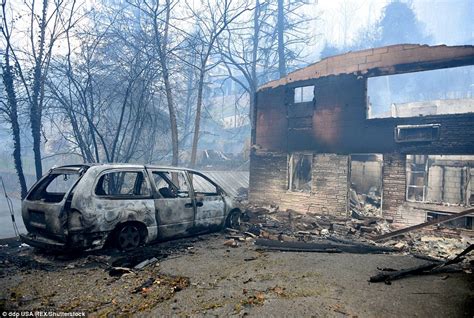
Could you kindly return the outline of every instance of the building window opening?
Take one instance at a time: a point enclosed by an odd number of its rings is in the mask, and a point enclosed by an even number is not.
[[[470,113],[474,113],[474,87],[473,83],[474,73],[474,65],[407,73],[374,77],[367,78],[367,96],[368,118],[395,118]]]
[[[426,155],[408,155],[407,158],[407,193],[406,193],[408,201],[417,202],[426,202],[427,178],[427,172],[428,168],[427,163],[428,163]]]
[[[349,204],[352,216],[356,218],[361,218],[365,216],[374,216],[381,215],[382,191],[382,174],[383,156],[380,154],[351,154],[350,173],[350,177]]]
[[[473,204],[474,200],[474,156],[450,155],[407,155],[407,194],[407,201],[433,203],[448,205],[469,206]]]
[[[294,101],[295,105],[297,103],[312,102],[314,98],[314,86],[301,86],[303,87],[298,87],[294,88]]]
[[[288,190],[294,192],[311,193],[312,173],[312,168],[313,154],[292,154],[289,159],[289,175]]]

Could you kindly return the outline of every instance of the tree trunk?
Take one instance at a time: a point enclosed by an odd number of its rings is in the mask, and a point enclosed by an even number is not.
[[[88,120],[89,133],[90,133],[94,150],[95,158],[95,162],[100,162],[99,148],[98,147],[96,135],[94,129],[92,120],[95,116],[94,97],[93,89],[93,85],[91,81],[92,76],[90,72],[90,69],[88,69],[88,73],[87,86],[88,87],[87,91],[89,94],[90,106],[91,117],[90,115],[91,120]],[[85,103],[84,108],[87,113],[87,104]],[[84,101],[86,102],[88,97],[84,96],[84,97]]]
[[[184,131],[181,144],[184,148],[185,147],[188,139],[188,135],[190,134],[190,126],[191,118],[192,102],[193,88],[194,76],[194,72],[192,68],[189,68],[189,71],[187,85],[186,104],[184,122]]]
[[[171,130],[172,150],[172,165],[177,166],[179,162],[178,135],[177,125],[176,112],[174,105],[172,93],[172,89],[170,84],[168,70],[163,67],[163,76],[166,94],[169,113]]]
[[[25,198],[27,194],[27,187],[23,169],[21,157],[21,146],[20,129],[17,114],[14,114],[14,119],[12,115],[12,123],[11,121],[13,135],[14,147],[13,153],[15,169],[16,169],[19,180],[20,186],[21,199]]]
[[[285,21],[284,16],[284,0],[278,0],[278,5],[277,24],[278,46],[278,56],[279,72],[280,78],[285,77],[287,73],[286,66],[285,48],[284,31],[285,26],[284,25]]]
[[[20,128],[18,120],[18,107],[17,100],[14,88],[13,77],[13,73],[9,61],[8,47],[5,55],[6,65],[3,69],[2,75],[3,81],[7,95],[7,102],[9,106],[9,111],[7,115],[11,124],[13,143],[14,148],[13,153],[14,163],[18,178],[19,178],[21,198],[24,199],[27,193],[27,188],[26,181],[24,175],[21,157],[21,143]]]
[[[40,28],[39,51],[38,55],[35,60],[32,95],[32,102],[30,106],[30,120],[33,143],[34,160],[37,180],[41,179],[42,173],[41,150],[41,131],[42,111],[42,107],[40,95],[44,84],[43,73],[43,61],[45,41],[45,37],[47,13],[48,0],[43,0],[43,4]]]
[[[259,46],[260,26],[260,4],[259,0],[257,0],[255,5],[253,21],[253,25],[254,33],[252,41],[253,43],[252,55],[251,74],[251,80],[249,83],[249,116],[251,127],[251,131],[253,132],[255,125],[254,111],[255,109],[255,102],[256,88],[258,87],[257,68],[257,62]]]
[[[179,163],[179,149],[178,132],[176,115],[176,111],[173,98],[173,94],[169,76],[167,56],[167,47],[169,27],[169,22],[171,10],[171,4],[170,0],[166,0],[166,7],[163,37],[158,28],[158,7],[155,8],[153,25],[155,35],[155,40],[158,52],[160,65],[162,69],[162,73],[169,112],[171,135],[172,149],[172,165],[176,167]]]
[[[115,162],[118,155],[117,146],[122,126],[123,120],[125,114],[125,110],[127,105],[128,99],[131,94],[131,92],[133,85],[133,81],[135,81],[131,79],[127,87],[122,105],[118,126],[116,130],[115,136],[113,141],[111,153],[111,159],[110,157],[111,162]]]
[[[206,62],[201,65],[198,87],[197,104],[196,110],[196,114],[194,127],[194,131],[192,147],[191,158],[191,167],[194,168],[196,163],[197,151],[199,137],[200,125],[201,113],[203,93],[204,79],[205,72],[205,68]]]

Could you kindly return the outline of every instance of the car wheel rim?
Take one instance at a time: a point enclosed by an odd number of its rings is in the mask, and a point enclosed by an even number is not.
[[[140,241],[140,234],[138,230],[135,226],[124,226],[126,227],[122,228],[119,234],[118,239],[119,247],[122,249],[126,250],[135,248],[139,245]]]

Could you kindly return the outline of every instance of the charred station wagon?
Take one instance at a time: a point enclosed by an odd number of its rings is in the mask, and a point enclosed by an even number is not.
[[[29,234],[21,235],[22,241],[38,248],[77,249],[101,248],[107,243],[112,243],[122,250],[132,249],[148,242],[198,234],[218,230],[224,227],[237,227],[240,221],[240,210],[234,206],[232,200],[220,186],[200,172],[188,169],[152,166],[116,164],[105,164],[101,165],[72,165],[53,168],[32,187],[22,204],[22,216]]]

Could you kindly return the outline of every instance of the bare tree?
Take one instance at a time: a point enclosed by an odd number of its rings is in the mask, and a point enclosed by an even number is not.
[[[184,104],[184,116],[181,125],[183,128],[181,146],[183,148],[187,147],[188,140],[193,131],[193,113],[196,101],[196,85],[195,81],[198,76],[197,70],[195,67],[197,60],[199,56],[195,52],[189,52],[185,55],[186,63],[183,63],[183,73],[186,85]],[[183,44],[183,48],[195,47],[199,41],[199,36],[193,32],[190,32],[188,36],[185,37]]]
[[[158,52],[158,57],[160,62],[162,75],[165,88],[165,92],[167,101],[170,120],[172,147],[172,165],[178,165],[179,161],[179,148],[178,133],[175,104],[174,103],[172,89],[170,81],[168,55],[168,51],[170,20],[170,16],[172,8],[172,4],[170,0],[166,0],[164,11],[165,17],[163,23],[160,23],[159,17],[160,11],[159,2],[157,1],[155,6],[152,6],[154,38],[156,42],[156,48]],[[160,25],[163,28],[160,33]]]
[[[162,110],[154,106],[161,101],[161,93],[154,88],[161,74],[160,69],[156,68],[155,55],[150,55],[147,47],[148,41],[139,26],[138,18],[125,9],[96,15],[91,15],[90,28],[75,34],[75,41],[81,41],[80,53],[73,53],[69,47],[67,58],[59,58],[54,61],[52,68],[54,76],[48,83],[49,91],[59,110],[70,124],[65,127],[57,127],[64,138],[77,147],[84,161],[93,162],[127,162],[145,157],[148,163],[153,159],[150,153],[154,153],[154,147],[150,147],[150,140],[155,140],[158,133],[162,132],[159,127],[165,127]],[[71,43],[67,34],[68,43]]]
[[[209,63],[211,55],[217,51],[216,41],[224,30],[244,12],[249,11],[249,7],[234,6],[233,2],[229,0],[225,0],[216,4],[208,0],[200,3],[200,7],[198,11],[191,5],[187,3],[188,8],[196,22],[197,30],[196,35],[199,36],[197,46],[190,48],[198,57],[197,62],[195,66],[198,72],[197,85],[196,114],[195,112],[194,132],[191,153],[190,165],[193,167],[196,163],[197,149],[199,140],[200,126],[203,98],[203,92],[205,77],[208,72],[218,64],[216,63]]]
[[[249,97],[249,103],[250,123],[254,124],[253,116],[255,103],[255,95],[259,84],[273,78],[286,76],[288,65],[293,66],[297,63],[301,63],[305,56],[300,48],[306,46],[310,41],[307,32],[302,30],[313,20],[300,11],[308,1],[290,1],[278,0],[277,4],[252,0],[253,12],[253,19],[242,19],[236,27],[228,29],[223,40],[219,41],[220,53],[227,69],[230,78],[243,88]]]
[[[268,42],[265,39],[265,35],[273,30],[273,26],[269,23],[272,13],[268,8],[268,4],[255,0],[253,10],[251,24],[248,23],[248,18],[244,18],[233,26],[226,29],[225,35],[219,42],[219,49],[224,65],[226,66],[229,78],[242,87],[249,98],[250,121],[253,125],[253,110],[255,106],[255,95],[262,78],[265,78],[268,72],[269,59],[270,55],[267,52],[272,48],[267,46]],[[236,75],[243,74],[243,78]]]
[[[309,0],[278,0],[276,8],[271,9],[276,11],[276,15],[274,32],[270,36],[276,44],[276,49],[273,50],[276,52],[276,58],[278,65],[278,73],[280,78],[287,75],[289,62],[294,66],[304,60],[305,55],[304,48],[308,46],[313,40],[308,32],[309,25],[316,20],[305,14],[304,10],[305,6],[309,4]]]
[[[6,102],[2,100],[0,106],[0,111],[4,116],[11,126],[13,142],[13,155],[15,168],[19,179],[21,196],[22,199],[26,197],[27,191],[27,187],[23,170],[23,167],[21,155],[21,141],[20,128],[18,116],[18,102],[14,86],[14,72],[10,62],[11,42],[11,37],[9,27],[6,16],[6,0],[3,0],[1,4],[2,10],[2,20],[1,31],[6,43],[6,46],[4,56],[4,65],[2,62],[2,78],[7,96]]]
[[[157,0],[147,0],[143,1],[129,0],[129,4],[146,16],[147,20],[151,25],[151,29],[142,29],[143,33],[148,35],[152,45],[153,54],[158,62],[161,70],[161,79],[168,109],[171,135],[172,161],[172,165],[178,165],[179,161],[179,139],[177,113],[176,98],[177,93],[173,84],[170,71],[174,60],[175,53],[173,51],[177,48],[172,46],[172,42],[171,37],[176,34],[179,29],[172,22],[172,14],[174,9],[177,5],[179,1],[165,0],[163,4]]]
[[[13,90],[18,93],[19,91],[23,92],[28,103],[31,132],[33,143],[34,160],[37,180],[42,176],[41,139],[42,118],[44,106],[44,91],[45,79],[47,75],[52,55],[56,42],[65,31],[61,27],[60,21],[65,16],[72,18],[72,14],[75,10],[76,0],[42,0],[39,5],[36,1],[24,2],[27,9],[27,17],[29,18],[28,33],[28,50],[21,49],[13,46],[11,33],[7,39],[3,33],[4,39],[8,44],[19,78],[18,83],[14,82]],[[4,0],[5,6],[9,1]],[[16,85],[22,86],[21,90]],[[75,24],[71,23],[71,27]],[[28,74],[32,74],[31,78]]]
[[[87,24],[76,25],[76,0],[34,0],[26,5],[29,21],[27,50],[21,51],[18,44],[9,46],[9,64],[13,65],[18,75],[11,86],[19,101],[23,101],[29,116],[37,177],[42,174],[41,155],[42,130],[49,128],[47,147],[58,146],[53,151],[78,155],[86,162],[146,161],[151,162],[172,155],[172,165],[179,164],[180,148],[186,147],[186,138],[192,134],[190,165],[195,166],[201,129],[201,122],[207,115],[205,90],[208,84],[210,71],[222,62],[227,68],[230,78],[237,82],[249,96],[250,108],[253,109],[255,94],[259,83],[278,74],[283,62],[286,71],[301,54],[295,51],[294,44],[306,41],[293,34],[299,24],[297,5],[281,0],[275,4],[254,0],[238,0],[179,2],[175,0],[128,0],[124,2],[97,3],[96,9],[87,14]],[[283,34],[277,30],[278,12],[283,12]],[[55,51],[59,38],[67,53]],[[2,75],[10,76],[11,68],[6,67]],[[10,99],[2,104],[12,110]],[[277,50],[283,47],[284,57]],[[158,138],[161,134],[172,138]],[[237,72],[244,76],[233,76]]]
[[[278,67],[280,78],[285,77],[287,73],[286,65],[285,46],[285,40],[284,36],[285,26],[284,1],[285,0],[278,0],[277,9],[277,22],[276,26],[277,32],[277,41],[278,63]]]

